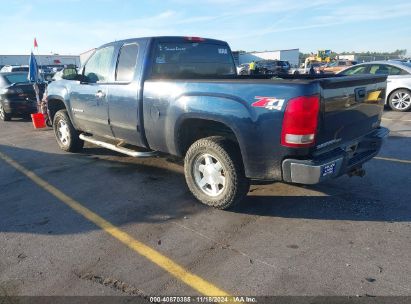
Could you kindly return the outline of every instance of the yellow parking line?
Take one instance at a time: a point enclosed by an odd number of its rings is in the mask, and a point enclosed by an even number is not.
[[[44,180],[33,172],[27,169],[0,151],[0,158],[30,179],[36,184],[57,198],[62,202],[118,240],[139,254],[146,258],[195,290],[206,296],[229,296],[229,294],[211,283],[192,273],[187,270],[169,258],[148,246],[135,239],[131,236],[84,206]]]
[[[381,157],[374,157],[375,159],[389,161],[403,163],[411,164],[411,160],[405,160],[393,158]]]

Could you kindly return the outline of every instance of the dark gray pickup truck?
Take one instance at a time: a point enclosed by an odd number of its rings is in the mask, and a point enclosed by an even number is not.
[[[85,141],[136,157],[149,157],[161,152],[183,157],[185,161],[185,176],[189,188],[196,198],[205,204],[224,209],[241,200],[248,193],[250,182],[257,180],[280,181],[304,184],[314,184],[346,174],[363,176],[362,164],[376,155],[388,130],[380,126],[386,88],[386,76],[371,76],[314,78],[299,76],[283,76],[286,78],[258,79],[236,75],[236,68],[227,42],[193,37],[151,37],[112,42],[97,49],[74,80],[60,80],[49,85],[47,99],[57,141],[63,150],[72,152],[79,151]]]

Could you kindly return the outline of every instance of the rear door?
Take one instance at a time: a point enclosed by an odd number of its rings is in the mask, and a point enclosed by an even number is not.
[[[74,82],[71,87],[70,97],[71,105],[71,109],[77,126],[84,131],[97,135],[108,137],[114,137],[109,125],[108,116],[107,90],[109,81],[112,74],[112,70],[114,55],[114,46],[110,45],[99,49],[89,59],[84,68],[84,75],[88,80],[84,82]]]
[[[368,133],[379,126],[384,105],[386,90],[386,75],[377,76],[365,75],[363,76],[336,77],[320,80],[322,107],[322,112],[319,127],[317,142],[318,146],[326,146],[333,143],[347,142],[354,141],[358,138]]]
[[[139,42],[124,43],[119,50],[116,65],[114,82],[110,83],[108,91],[109,115],[110,123],[114,136],[118,139],[139,146],[144,146],[142,138],[142,129],[140,125],[140,100],[142,88],[140,85],[141,81],[141,76],[142,60],[144,55],[142,51],[144,49],[144,41]]]

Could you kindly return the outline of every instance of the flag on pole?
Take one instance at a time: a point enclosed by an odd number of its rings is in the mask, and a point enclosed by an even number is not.
[[[39,89],[38,85],[39,79],[38,67],[36,59],[32,51],[30,56],[29,63],[29,67],[28,80],[33,83],[33,87],[36,95],[37,104],[38,112],[40,112],[41,107],[40,102]]]
[[[31,82],[37,83],[39,81],[38,68],[37,61],[32,51],[30,56],[29,63],[29,67],[28,80]]]
[[[34,48],[38,48],[38,44],[36,38],[34,38]]]

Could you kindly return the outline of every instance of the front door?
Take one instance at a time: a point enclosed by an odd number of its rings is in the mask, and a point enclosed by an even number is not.
[[[96,51],[85,65],[84,70],[85,81],[73,84],[71,87],[70,99],[71,103],[71,110],[78,128],[94,135],[109,137],[113,137],[108,118],[108,87],[107,83],[111,74],[114,51],[114,46],[107,46]]]

